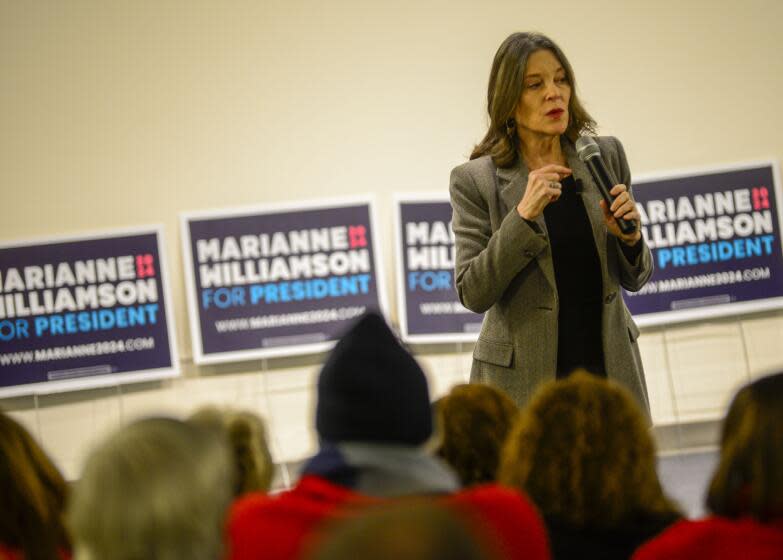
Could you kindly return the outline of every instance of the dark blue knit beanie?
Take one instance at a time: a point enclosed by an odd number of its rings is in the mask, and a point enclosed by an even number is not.
[[[426,378],[418,363],[400,344],[380,314],[373,312],[361,317],[339,341],[329,356],[320,374],[318,385],[318,400],[316,412],[316,427],[321,439],[332,443],[350,441],[418,445],[426,441],[432,433],[432,417]]]

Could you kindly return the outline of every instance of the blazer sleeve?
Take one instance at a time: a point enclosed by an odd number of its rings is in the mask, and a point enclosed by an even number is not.
[[[452,170],[450,182],[450,194],[453,211],[452,225],[455,236],[455,283],[460,301],[467,308],[478,313],[483,313],[499,300],[513,278],[534,259],[548,244],[543,234],[537,233],[513,208],[503,219],[496,231],[492,231],[491,218],[487,199],[480,191],[468,165],[462,165]],[[494,176],[491,182],[494,189]]]
[[[633,261],[629,261],[623,253],[620,239],[614,238],[617,244],[618,266],[621,286],[632,292],[640,290],[653,274],[653,263],[650,250],[643,236],[638,243],[643,244],[641,251]],[[611,140],[617,155],[615,163],[615,171],[620,182],[627,186],[629,193],[633,196],[631,185],[631,175],[623,146],[617,138],[612,137]]]

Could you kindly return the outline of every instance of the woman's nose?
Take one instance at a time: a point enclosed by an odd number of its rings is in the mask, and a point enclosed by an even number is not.
[[[553,81],[547,83],[546,93],[546,97],[548,100],[561,98],[562,94],[556,83]]]

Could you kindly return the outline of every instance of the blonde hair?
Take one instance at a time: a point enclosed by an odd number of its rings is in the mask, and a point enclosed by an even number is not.
[[[250,492],[266,492],[271,488],[274,466],[269,448],[266,427],[262,418],[254,413],[210,406],[199,409],[188,420],[197,424],[212,426],[223,431],[232,449],[236,471],[234,492],[236,496]]]
[[[86,558],[122,560],[218,560],[222,555],[223,528],[226,509],[231,500],[232,469],[227,446],[216,432],[169,418],[149,418],[126,426],[99,445],[88,458],[81,479],[76,485],[69,509],[69,519],[73,533],[76,558]]]
[[[526,492],[544,514],[577,526],[591,525],[609,527],[635,515],[679,516],[678,508],[663,493],[655,468],[655,447],[648,430],[645,417],[629,392],[614,383],[580,370],[565,379],[547,384],[539,389],[515,425],[503,451],[499,473],[500,482]]]

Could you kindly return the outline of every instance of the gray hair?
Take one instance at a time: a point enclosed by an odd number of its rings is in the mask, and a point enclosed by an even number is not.
[[[68,513],[73,536],[76,559],[87,558],[121,560],[218,560],[222,555],[225,512],[232,498],[232,466],[227,445],[218,432],[168,418],[150,418],[133,423],[121,429],[98,446],[89,456],[80,481],[76,485]]]

